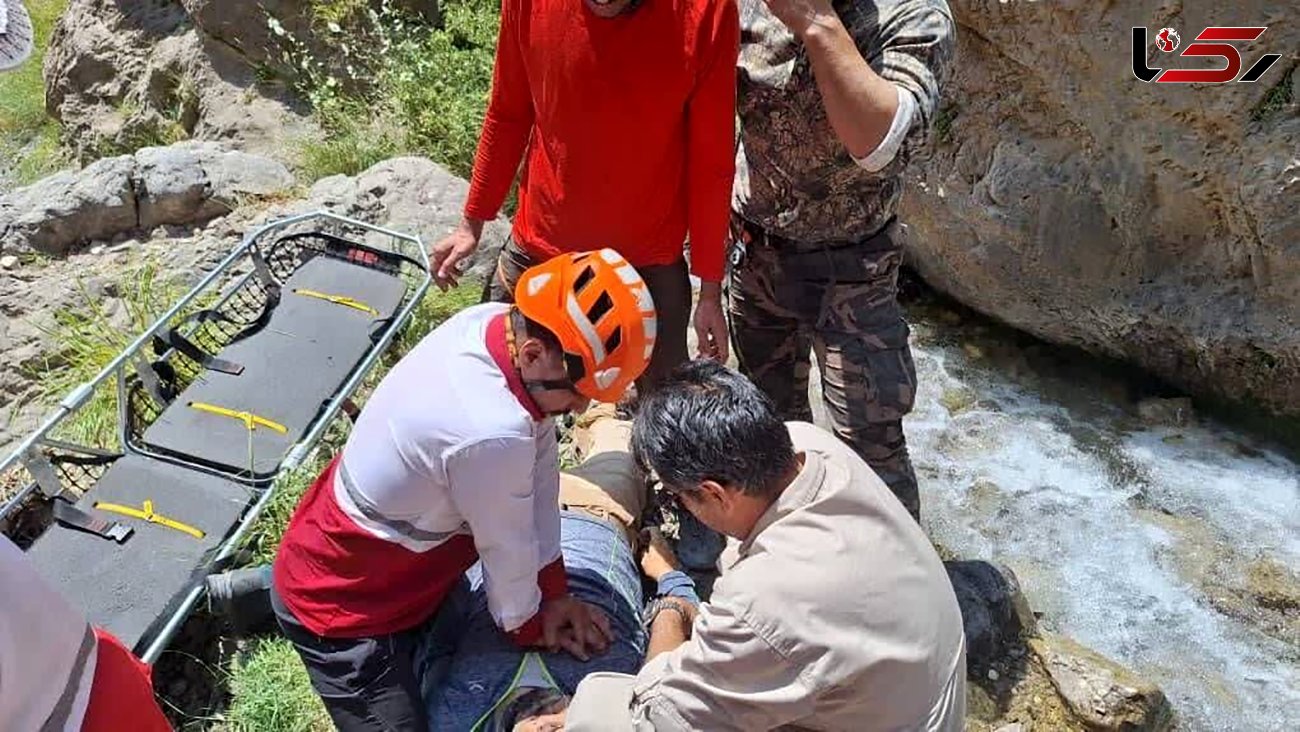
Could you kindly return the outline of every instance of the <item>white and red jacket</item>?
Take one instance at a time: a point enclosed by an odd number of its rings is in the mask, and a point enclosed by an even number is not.
[[[498,625],[522,645],[534,644],[541,634],[537,613],[542,601],[568,592],[560,551],[558,448],[553,420],[544,417],[528,393],[507,353],[505,322],[508,305],[488,304],[465,309],[428,335],[390,371],[367,402],[343,450],[308,490],[290,523],[274,564],[274,583],[285,605],[306,628],[323,637],[353,638],[388,634],[414,628],[433,614],[452,587],[475,561],[482,560],[489,607]]]
[[[115,637],[93,626],[38,574],[21,550],[7,538],[0,535],[0,730],[7,732],[109,732],[120,729],[135,732],[168,732],[171,728],[154,698],[150,668],[134,657]]]

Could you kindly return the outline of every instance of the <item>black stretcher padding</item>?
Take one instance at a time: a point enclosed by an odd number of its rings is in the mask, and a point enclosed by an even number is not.
[[[195,470],[137,455],[127,455],[116,461],[90,491],[74,504],[81,511],[135,529],[122,545],[90,533],[52,524],[26,553],[39,572],[94,624],[105,628],[140,653],[189,593],[207,574],[220,544],[232,533],[256,495],[248,487]],[[158,524],[93,508],[96,502],[116,503],[140,509],[146,499],[154,501],[154,512],[205,531],[203,539]]]
[[[173,401],[143,435],[143,441],[152,449],[251,479],[267,478],[276,472],[292,445],[299,441],[327,401],[337,393],[356,366],[374,346],[373,333],[387,326],[406,293],[406,284],[395,276],[329,257],[318,256],[308,261],[288,279],[268,324],[258,332],[221,350],[220,357],[245,366],[238,376],[206,370]],[[287,427],[286,434],[258,424],[252,434],[252,458],[250,462],[249,431],[241,420],[192,408],[196,402],[250,413]],[[295,288],[351,298],[376,310],[378,315],[348,306],[294,293]]]

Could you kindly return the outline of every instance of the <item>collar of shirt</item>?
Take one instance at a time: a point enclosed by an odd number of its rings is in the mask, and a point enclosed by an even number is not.
[[[745,540],[740,544],[736,558],[736,563],[747,556],[753,543],[764,530],[781,518],[807,505],[817,497],[824,482],[826,471],[825,458],[819,453],[810,450],[804,452],[804,464],[795,478],[761,516]]]
[[[488,351],[493,360],[505,377],[509,388],[512,393],[533,419],[538,422],[543,421],[546,417],[524,385],[521,375],[509,355],[506,333],[506,313],[493,318],[488,325],[485,338]]]

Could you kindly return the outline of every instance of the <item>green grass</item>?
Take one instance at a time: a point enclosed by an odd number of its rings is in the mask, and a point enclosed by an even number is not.
[[[301,142],[300,171],[309,181],[335,174],[351,175],[395,154],[423,155],[464,177],[470,173],[490,87],[499,13],[497,0],[448,0],[441,4],[443,27],[432,28],[395,15],[383,15],[380,22],[387,26],[377,31],[389,40],[390,49],[373,60],[374,67],[358,74],[371,81],[368,92],[350,95],[340,90],[349,86],[339,79],[331,86],[317,79],[304,92],[317,101],[316,117],[326,132],[325,137]],[[333,0],[316,4],[314,11],[318,18],[355,15],[352,0]]]
[[[951,139],[953,124],[959,114],[959,107],[955,104],[950,104],[941,108],[935,120],[934,125],[936,140],[940,143],[946,143]]]
[[[125,328],[111,323],[101,310],[102,301],[91,296],[83,282],[79,306],[54,311],[52,325],[38,326],[56,346],[56,350],[37,370],[42,392],[41,400],[52,405],[74,389],[95,376],[184,293],[184,288],[180,283],[161,280],[156,263],[146,262],[131,270],[123,272],[119,280],[121,300],[126,312]],[[109,384],[98,388],[90,401],[60,429],[57,437],[94,446],[116,447],[117,403],[116,389]]]
[[[25,4],[31,15],[35,32],[36,47],[31,58],[18,68],[0,75],[0,135],[9,136],[15,133],[33,133],[48,120],[44,106],[44,87],[42,73],[43,56],[56,21],[66,5],[66,0],[26,0]]]
[[[66,162],[58,146],[59,126],[46,115],[42,71],[44,53],[56,22],[66,5],[66,0],[27,0],[25,4],[32,17],[35,33],[36,46],[31,57],[19,68],[0,74],[0,156],[19,160],[14,176],[16,184],[26,184],[57,170]]]
[[[269,638],[257,642],[250,653],[236,658],[231,667],[231,688],[233,699],[222,728],[235,732],[328,732],[333,729],[322,703],[313,690],[298,655],[289,642],[282,638]]]
[[[1251,116],[1252,121],[1258,122],[1270,119],[1295,101],[1292,80],[1297,67],[1292,65],[1282,76],[1276,84],[1268,90],[1257,105],[1252,111]]]
[[[309,138],[299,143],[299,170],[305,179],[313,181],[336,174],[355,175],[382,161],[395,156],[402,150],[400,144],[389,131],[375,129],[374,125],[363,125],[348,121],[342,121],[329,126],[329,133],[322,138]]]

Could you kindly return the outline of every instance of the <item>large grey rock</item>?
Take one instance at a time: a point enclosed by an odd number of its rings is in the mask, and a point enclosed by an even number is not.
[[[79,171],[57,173],[30,186],[0,197],[0,250],[32,250],[61,255],[81,242],[108,237],[135,228],[138,220],[137,203],[133,180],[136,162],[130,155],[99,160]]]
[[[1159,687],[1095,652],[1066,638],[1048,634],[1030,641],[1030,645],[1045,668],[1055,688],[1072,712],[1093,730],[1123,732],[1163,732],[1174,728],[1174,713],[1166,697]]]
[[[309,192],[306,203],[294,206],[296,210],[324,209],[420,236],[427,248],[431,248],[439,239],[452,231],[461,219],[468,183],[424,157],[400,157],[381,162],[354,177],[332,176],[318,181]],[[481,245],[464,271],[472,277],[483,278],[489,274],[510,229],[509,220],[501,217],[485,226]]]
[[[959,28],[959,60],[947,85],[935,151],[929,159],[914,162],[901,216],[909,223],[909,262],[929,283],[984,313],[1045,339],[1136,363],[1194,394],[1257,402],[1278,413],[1300,414],[1300,202],[1300,95],[1296,95],[1295,50],[1300,39],[1293,6],[1260,0],[1212,4],[1184,14],[1181,3],[1005,2],[950,0]],[[1187,44],[1205,25],[1270,27],[1260,41],[1241,47],[1246,66],[1268,50],[1285,55],[1259,82],[1216,85],[1147,84],[1134,79],[1129,67],[1131,26],[1176,27]],[[1179,66],[1174,56],[1150,50],[1151,66]],[[1087,28],[1087,33],[1064,33],[1065,28]]]
[[[282,191],[292,186],[293,177],[281,163],[242,152],[231,151],[215,143],[186,142],[166,147],[141,149],[133,155],[102,159],[83,169],[59,173],[28,187],[0,196],[0,246],[6,250],[30,251],[61,255],[88,241],[108,239],[138,229],[151,229],[162,224],[199,224],[232,210],[242,202]]]
[[[262,157],[224,149],[212,143],[183,143],[167,147],[142,149],[136,153],[141,228],[148,229],[164,224],[200,223],[232,210],[243,197],[269,195],[287,189],[293,182],[293,177],[282,164]]]
[[[120,0],[71,0],[55,29],[45,60],[46,110],[64,125],[67,141],[82,160],[108,153],[188,137],[218,140],[252,151],[275,154],[284,152],[283,140],[308,133],[313,128],[303,115],[304,110],[283,88],[259,83],[254,66],[231,43],[204,35],[178,1],[124,2]],[[229,21],[250,29],[266,22],[265,16],[250,10],[229,16]]]

